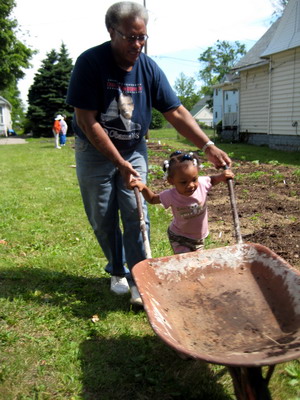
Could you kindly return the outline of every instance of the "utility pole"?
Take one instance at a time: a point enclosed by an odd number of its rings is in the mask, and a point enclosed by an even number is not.
[[[148,141],[150,136],[149,134],[149,130],[148,130],[145,136],[146,140],[147,143]],[[147,42],[146,40],[144,47],[144,52],[147,56]],[[146,9],[146,0],[143,0],[143,4]]]

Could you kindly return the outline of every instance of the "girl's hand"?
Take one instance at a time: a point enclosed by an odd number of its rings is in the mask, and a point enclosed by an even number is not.
[[[232,179],[234,178],[234,174],[230,169],[226,169],[223,173],[225,180]]]
[[[145,185],[138,179],[134,177],[133,176],[129,183],[129,187],[128,188],[133,190],[135,186],[136,187],[137,187],[141,193],[141,191],[142,191]]]

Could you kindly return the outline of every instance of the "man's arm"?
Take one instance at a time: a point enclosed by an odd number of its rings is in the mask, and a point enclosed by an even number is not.
[[[139,178],[139,173],[133,168],[129,162],[125,161],[106,133],[103,129],[100,124],[96,119],[97,111],[91,110],[86,110],[75,108],[76,118],[77,123],[80,128],[85,134],[94,147],[112,162],[120,171],[127,187],[132,177],[132,175]]]
[[[201,150],[210,140],[207,136],[201,129],[195,120],[190,113],[185,107],[181,105],[177,108],[171,110],[163,114],[165,117],[180,134],[189,140],[194,144]],[[204,151],[207,157],[215,166],[215,167],[219,168],[225,165],[231,166],[231,161],[227,154],[220,149],[214,145],[210,145],[205,147]]]

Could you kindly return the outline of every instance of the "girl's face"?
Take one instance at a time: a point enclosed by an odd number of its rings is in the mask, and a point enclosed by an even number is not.
[[[185,196],[191,196],[195,191],[198,187],[198,167],[194,166],[192,162],[188,161],[189,162],[184,162],[178,163],[174,169],[172,176],[168,178],[168,182],[175,187],[177,191],[181,194]]]

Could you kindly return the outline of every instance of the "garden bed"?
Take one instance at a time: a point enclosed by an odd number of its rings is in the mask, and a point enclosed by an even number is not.
[[[281,165],[275,162],[267,164],[237,160],[233,160],[232,170],[235,174],[234,184],[241,231],[244,242],[258,243],[266,246],[295,267],[300,269],[300,226],[299,222],[300,214],[300,168]],[[212,189],[209,195],[208,205],[210,234],[208,246],[222,246],[226,244],[234,244],[235,240],[232,216],[227,186],[220,184]],[[166,146],[162,146],[155,143],[149,143],[150,157],[150,173],[153,165],[161,166],[166,158],[166,154],[170,154],[173,150]],[[157,192],[169,187],[168,183],[161,176],[157,178],[153,177],[150,183],[151,188]],[[201,174],[210,175],[218,173],[215,168],[210,165],[201,169]]]

